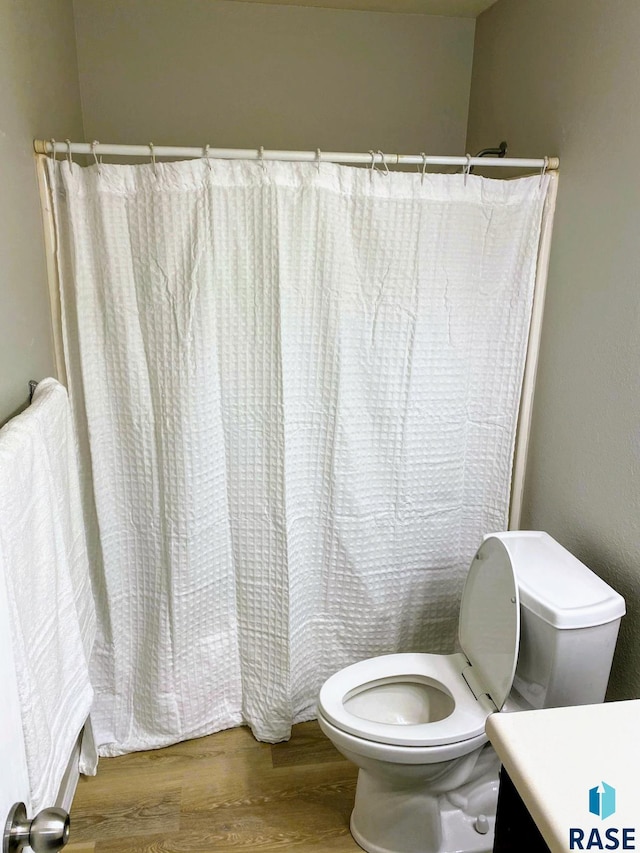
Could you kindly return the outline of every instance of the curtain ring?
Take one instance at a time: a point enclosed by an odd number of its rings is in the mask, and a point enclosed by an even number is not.
[[[68,139],[66,139],[65,142],[67,145],[67,158],[69,165],[70,172],[74,171],[73,170],[73,164],[71,148],[71,141]]]
[[[467,179],[470,173],[471,165],[471,155],[467,153],[466,156],[467,162],[464,168],[464,185],[467,186]]]
[[[48,156],[53,160],[55,161],[55,151],[56,141],[53,137],[50,140],[51,149]]]
[[[385,176],[389,176],[389,171],[388,167],[386,163],[385,156],[381,150],[377,150],[377,154],[379,154],[381,159],[381,163],[385,170]]]
[[[151,158],[151,164],[152,162],[154,176],[157,178],[157,172],[155,152],[153,143],[149,143],[150,154]]]
[[[211,164],[209,152],[210,150],[210,145],[206,144],[204,148],[204,155],[203,155],[206,161],[209,172],[213,169]]]
[[[423,161],[422,165],[421,178],[421,184],[423,184],[426,171],[427,163],[427,156],[425,152],[421,152],[421,156]]]
[[[261,167],[264,173],[265,171],[266,173],[266,167],[264,157],[264,146],[260,146],[259,151],[259,158]]]
[[[543,181],[549,165],[549,157],[545,155],[543,165],[541,169],[539,186],[542,187]]]
[[[318,174],[320,174],[321,155],[321,151],[318,147],[318,149],[316,149],[316,166]]]
[[[369,171],[369,175],[370,181],[372,180],[372,176],[375,168],[375,153],[371,148],[368,152],[371,157],[371,163]]]
[[[93,156],[98,173],[100,176],[102,173],[102,168],[101,170],[102,160],[99,161],[95,150],[96,146],[100,144],[98,140],[94,140],[91,144],[91,152]]]

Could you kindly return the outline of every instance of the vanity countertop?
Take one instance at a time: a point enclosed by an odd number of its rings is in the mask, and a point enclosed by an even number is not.
[[[487,733],[496,751],[552,853],[565,853],[571,849],[640,849],[640,700],[510,713],[495,713],[487,720]],[[616,808],[612,814],[603,818],[590,812],[590,806],[602,808],[603,803],[606,811]],[[577,830],[585,833],[580,843]],[[574,845],[569,846],[572,828]],[[623,845],[623,828],[628,830]],[[602,788],[603,781],[609,788]]]

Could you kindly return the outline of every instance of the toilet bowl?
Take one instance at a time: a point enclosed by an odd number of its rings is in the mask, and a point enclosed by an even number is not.
[[[351,833],[363,849],[377,853],[410,853],[429,850],[489,850],[486,837],[494,821],[481,816],[494,813],[497,797],[496,760],[477,766],[486,741],[485,722],[489,712],[485,703],[475,698],[461,674],[469,664],[463,655],[399,654],[375,658],[350,666],[330,678],[321,689],[318,717],[321,728],[340,752],[360,768],[356,801],[350,823]],[[486,775],[484,797],[476,790],[474,807],[468,812],[449,802],[449,818],[458,813],[459,820],[446,820],[446,795],[473,780],[479,782],[483,767]]]
[[[318,718],[321,729],[343,755],[359,767],[356,798],[350,821],[351,833],[360,846],[370,853],[416,853],[420,851],[475,851],[482,853],[492,850],[498,789],[498,760],[483,733],[465,741],[430,747],[409,747],[368,741],[339,730],[319,714]]]
[[[369,853],[486,853],[492,850],[498,787],[499,763],[484,731],[488,715],[502,710],[510,694],[515,708],[534,707],[521,696],[540,697],[538,707],[603,701],[624,600],[545,533],[521,532],[487,536],[471,563],[461,601],[458,636],[461,651],[449,655],[418,653],[389,654],[356,663],[332,675],[320,689],[317,714],[320,726],[339,751],[360,768],[350,827],[356,842]],[[521,613],[526,624],[526,642],[520,643]],[[511,693],[515,677],[522,694]],[[586,656],[587,668],[578,664]]]

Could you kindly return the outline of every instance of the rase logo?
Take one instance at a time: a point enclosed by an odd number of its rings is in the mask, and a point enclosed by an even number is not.
[[[602,791],[597,785],[589,790],[589,811],[602,819],[606,819],[614,813],[616,809],[616,795],[615,788],[602,781]]]
[[[569,850],[635,850],[635,827],[609,827],[605,829],[594,827],[590,829],[571,827],[569,831]],[[588,796],[588,804],[589,812],[605,820],[614,814],[616,810],[616,791],[614,787],[609,785],[603,781],[601,785],[597,785],[589,789]]]

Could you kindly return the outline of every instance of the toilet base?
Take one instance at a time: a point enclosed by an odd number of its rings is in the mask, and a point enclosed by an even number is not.
[[[356,793],[356,799],[350,822],[351,833],[359,846],[369,853],[490,853],[493,846],[498,784],[495,755],[492,750],[485,750],[471,773],[474,778],[456,789],[438,793],[438,782],[432,778],[427,784],[398,784],[398,780],[360,768]],[[475,763],[477,756],[469,756]]]
[[[441,815],[446,828],[443,834],[443,843],[439,849],[439,853],[461,853],[492,853],[494,841],[495,825],[495,816],[488,817],[489,829],[485,835],[479,835],[473,827],[475,820],[464,815],[457,810],[452,810],[449,815]],[[352,813],[350,824],[350,832],[357,844],[368,853],[398,853],[399,847],[392,848],[383,847],[373,843],[359,832],[354,822]],[[419,847],[420,851],[424,851],[425,847]]]

